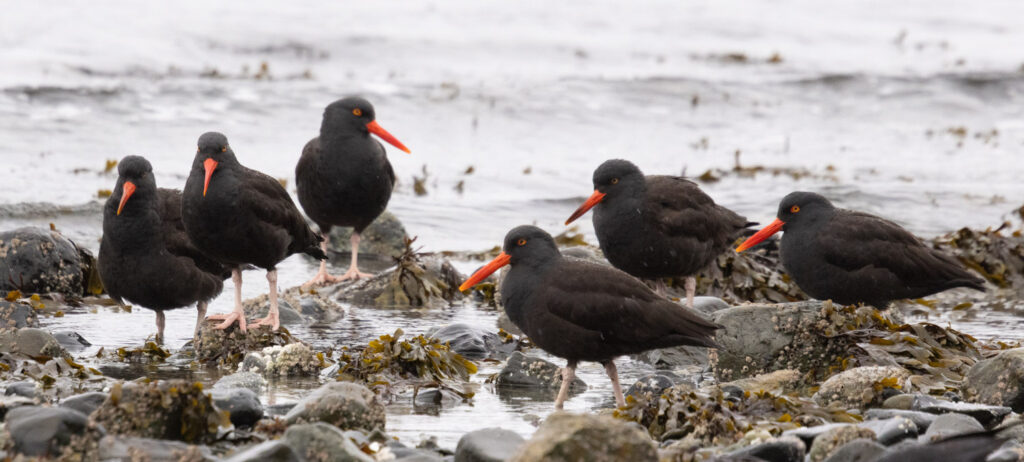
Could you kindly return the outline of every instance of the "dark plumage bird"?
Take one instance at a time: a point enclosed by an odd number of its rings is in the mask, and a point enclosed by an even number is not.
[[[332,226],[352,227],[351,245],[352,251],[350,268],[341,278],[327,274],[326,261],[322,262],[317,275],[307,285],[322,284],[373,276],[359,271],[357,266],[360,235],[385,209],[391,196],[395,181],[395,174],[388,160],[383,145],[369,135],[374,134],[406,153],[411,151],[377,123],[373,106],[361,97],[348,97],[332,103],[325,109],[319,136],[306,144],[295,170],[299,201],[306,213],[318,226],[323,236],[328,236]],[[327,239],[321,243],[322,252],[327,253]]]
[[[188,239],[181,217],[181,193],[177,190],[157,188],[150,163],[143,157],[127,156],[118,163],[119,177],[112,194],[105,204],[103,220],[103,234],[99,254],[99,268],[101,279],[108,294],[120,303],[122,298],[156,312],[157,342],[164,340],[165,317],[163,311],[186,306],[196,303],[199,310],[194,334],[198,333],[199,323],[205,315],[207,303],[222,291],[222,281],[231,273],[226,267],[202,254]]]
[[[594,193],[566,221],[567,225],[594,207],[593,224],[603,253],[612,265],[636,277],[659,280],[670,277],[686,277],[687,306],[692,307],[696,284],[695,275],[713,262],[716,257],[726,250],[743,228],[756,224],[724,207],[718,205],[694,183],[681,177],[656,175],[646,176],[631,162],[619,159],[605,161],[593,174]]]
[[[718,325],[706,320],[694,311],[686,309],[656,294],[642,282],[623,272],[603,265],[562,257],[549,233],[533,226],[521,226],[511,230],[505,237],[502,253],[464,282],[459,290],[468,289],[505,265],[512,265],[502,283],[502,302],[508,316],[535,344],[551,354],[568,360],[555,408],[561,409],[579,361],[602,362],[613,385],[617,404],[622,407],[625,403],[614,362],[616,357],[654,349],[685,345],[716,347],[713,337]]]
[[[275,178],[245,167],[239,163],[225,136],[216,132],[208,132],[199,137],[197,153],[183,192],[182,214],[184,225],[190,239],[204,254],[230,267],[235,288],[235,308],[230,314],[210,316],[211,320],[224,320],[216,328],[223,329],[238,321],[242,331],[247,330],[241,302],[241,271],[244,266],[251,265],[266,269],[269,286],[270,310],[267,317],[257,321],[255,325],[269,325],[275,330],[279,329],[276,264],[292,254],[305,253],[321,260],[327,258],[318,247],[321,238],[310,229],[287,192]]]
[[[965,287],[984,291],[983,281],[969,273],[957,260],[925,245],[916,237],[895,223],[869,214],[837,208],[823,196],[808,192],[792,192],[781,201],[775,221],[749,238],[737,248],[738,252],[748,249],[780,230],[785,231],[781,240],[781,260],[786,270],[802,290],[812,297],[822,300],[830,299],[841,304],[865,303],[884,310],[891,300],[909,298],[918,298],[956,287]]]

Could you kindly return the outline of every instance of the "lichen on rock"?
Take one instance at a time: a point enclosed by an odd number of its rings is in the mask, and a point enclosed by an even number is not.
[[[216,437],[219,426],[229,427],[230,423],[227,413],[217,410],[211,398],[204,390],[201,383],[179,380],[119,383],[114,385],[107,400],[90,416],[91,420],[104,426],[109,433],[161,439],[179,440],[190,443],[201,443],[210,442]]]

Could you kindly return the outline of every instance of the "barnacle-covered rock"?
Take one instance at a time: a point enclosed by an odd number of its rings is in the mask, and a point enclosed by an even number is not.
[[[55,292],[70,297],[79,297],[84,294],[83,271],[88,270],[83,265],[79,251],[76,245],[56,231],[32,227],[26,227],[0,233],[0,291],[8,291],[19,290],[26,293],[46,293]]]
[[[9,330],[13,330],[28,327],[38,327],[38,317],[35,311],[31,305],[14,301],[0,300],[0,331]]]
[[[240,372],[252,372],[259,373],[267,377],[308,376],[315,376],[323,369],[329,366],[328,359],[323,353],[315,352],[306,344],[297,342],[281,346],[273,346],[267,347],[260,351],[248,352],[239,367]]]
[[[178,440],[193,443],[209,442],[214,439],[220,426],[231,426],[227,413],[216,409],[210,396],[204,392],[202,384],[176,380],[145,383],[119,383],[114,385],[107,400],[90,416],[91,420],[102,425],[109,433],[150,438]]]
[[[858,409],[882,403],[884,390],[888,388],[902,390],[908,389],[910,373],[901,367],[895,366],[866,366],[853,368],[832,376],[821,385],[814,398],[821,405],[835,405]]]
[[[303,325],[315,322],[330,322],[344,317],[344,309],[327,295],[314,290],[307,291],[299,287],[293,287],[278,293],[279,315],[281,325]],[[247,318],[251,319],[264,318],[269,312],[269,294],[263,294],[243,301],[243,309]]]
[[[560,412],[549,415],[531,438],[521,446],[511,461],[518,462],[558,462],[576,460],[613,461],[617,460],[641,462],[658,460],[657,447],[644,432],[636,427],[606,416],[580,415]]]
[[[808,459],[812,462],[822,462],[841,447],[850,442],[859,439],[875,440],[876,436],[873,430],[853,425],[849,426],[843,426],[832,429],[815,438],[807,454]]]
[[[200,331],[193,346],[197,360],[202,363],[218,367],[233,368],[241,362],[248,352],[262,351],[266,348],[274,346],[282,347],[297,342],[284,327],[275,332],[266,327],[257,327],[249,328],[244,334],[235,324],[223,330],[214,329],[215,323],[203,322],[200,327]]]
[[[19,330],[8,331],[0,333],[0,352],[5,353],[20,353],[32,357],[44,356],[49,357],[69,357],[56,339],[49,332],[35,328],[24,328]]]
[[[373,277],[350,284],[337,286],[337,299],[357,304],[384,307],[443,307],[463,296],[458,288],[465,277],[446,260],[438,256],[424,258],[411,247],[413,240],[408,240],[405,252],[396,259],[396,266]]]
[[[343,430],[358,429],[370,431],[376,428],[384,429],[386,421],[385,409],[377,395],[364,386],[349,382],[328,382],[299,401],[285,417],[289,424],[299,423],[324,422],[335,426]]]
[[[1016,348],[1003,351],[994,357],[977,363],[970,369],[963,390],[966,399],[983,403],[1010,407],[1016,412],[1024,412],[1024,348]]]

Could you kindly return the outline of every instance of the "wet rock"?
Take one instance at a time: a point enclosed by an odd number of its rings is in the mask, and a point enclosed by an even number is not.
[[[297,286],[278,293],[280,323],[286,326],[305,325],[317,322],[332,322],[344,317],[344,308],[332,300],[327,295],[314,291],[306,291]],[[243,301],[243,309],[247,317],[251,319],[264,318],[269,312],[269,294],[262,295]]]
[[[832,431],[842,427],[850,426],[852,424],[844,423],[832,423],[810,427],[803,427],[785,431],[782,436],[796,437],[800,439],[809,447],[816,438],[830,431]]]
[[[637,426],[607,416],[579,415],[561,412],[557,412],[550,415],[541,425],[532,437],[521,446],[515,456],[510,460],[520,462],[594,460],[627,460],[635,462],[656,461],[658,457],[656,446],[647,434]]]
[[[38,318],[34,310],[31,305],[20,303],[0,300],[0,330],[10,330],[28,327],[39,327]]]
[[[448,408],[462,403],[466,401],[463,397],[453,391],[440,388],[432,388],[430,389],[420,389],[415,395],[413,402],[416,407],[436,408]]]
[[[861,439],[875,440],[876,436],[872,430],[851,425],[834,428],[826,432],[815,438],[808,453],[808,460],[812,462],[819,462],[823,461],[844,445],[854,440]]]
[[[19,396],[4,396],[0,396],[0,421],[4,420],[5,417],[9,411],[20,407],[29,406],[35,406],[35,400]]]
[[[238,427],[251,427],[262,418],[264,414],[263,407],[256,393],[251,390],[244,388],[235,388],[231,389],[219,388],[215,388],[211,390],[211,396],[217,408],[224,411],[228,411],[231,422]]]
[[[370,431],[376,428],[385,428],[386,415],[384,406],[373,392],[361,385],[348,382],[329,382],[311,393],[301,400],[296,405],[285,417],[289,424],[312,422],[327,422],[343,430],[356,429]]]
[[[245,388],[250,390],[257,394],[261,393],[266,386],[267,382],[260,374],[248,371],[244,371],[228,375],[222,377],[215,382],[212,388],[217,389]]]
[[[972,403],[956,402],[957,403],[937,399],[930,396],[922,395],[917,395],[912,406],[912,410],[926,412],[935,414],[956,413],[967,415],[972,417],[986,427],[989,427],[998,423],[1008,414],[1012,411],[1010,408],[1002,406],[996,406]]]
[[[900,394],[887,398],[882,404],[882,408],[886,409],[901,410],[910,410],[912,407],[917,396],[913,394]]]
[[[869,409],[864,414],[865,419],[878,420],[883,420],[898,417],[906,418],[912,421],[918,429],[918,431],[926,431],[938,415],[923,412],[897,409]]]
[[[952,413],[940,415],[920,438],[923,443],[940,441],[954,436],[985,431],[984,426],[975,419],[969,416],[961,414]]]
[[[689,370],[692,372],[698,372],[706,367],[709,361],[708,349],[702,347],[682,346],[651,350],[632,356],[637,360],[642,361],[660,368]]]
[[[775,438],[766,442],[746,447],[739,450],[728,453],[726,457],[741,460],[750,460],[750,458],[757,458],[755,460],[761,460],[773,462],[801,462],[805,459],[806,446],[799,438],[784,437],[782,438]]]
[[[20,382],[16,382],[8,384],[4,392],[4,396],[18,396],[28,398],[35,398],[37,393],[35,381],[24,381]]]
[[[199,443],[211,441],[215,438],[219,427],[230,425],[227,417],[216,409],[209,395],[204,393],[202,385],[181,380],[172,380],[146,383],[127,383],[114,385],[107,400],[91,415],[91,419],[113,434],[184,441],[190,443]]]
[[[500,338],[494,333],[478,327],[462,323],[454,323],[438,328],[434,328],[427,332],[427,336],[438,340],[443,343],[448,343],[451,350],[467,358],[477,360],[488,358],[499,358],[503,356],[501,350],[504,345]]]
[[[295,452],[292,448],[280,440],[271,440],[247,448],[233,455],[225,460],[225,462],[300,462],[303,460]]]
[[[732,385],[750,393],[765,391],[775,394],[787,394],[795,392],[804,386],[803,374],[796,370],[790,369],[784,369],[721,384],[721,386]]]
[[[0,292],[19,290],[24,293],[38,293],[42,294],[54,292],[70,297],[79,297],[84,294],[83,277],[84,268],[78,248],[70,241],[57,232],[40,228],[26,227],[0,233]]]
[[[24,406],[9,411],[5,417],[5,426],[12,452],[29,456],[55,456],[61,452],[61,448],[70,443],[73,435],[82,434],[87,426],[88,418],[83,414],[72,409],[35,406]]]
[[[632,396],[648,400],[652,400],[661,395],[663,391],[674,386],[675,384],[672,378],[662,374],[652,374],[639,379],[632,385],[628,389],[625,394],[627,396]]]
[[[74,409],[88,416],[102,405],[108,397],[107,393],[99,392],[89,392],[69,397],[65,399],[60,403],[60,407]]]
[[[79,334],[73,331],[59,331],[52,334],[59,344],[68,352],[77,353],[92,345],[92,344]]]
[[[498,387],[536,388],[558,390],[561,386],[562,379],[561,368],[543,359],[527,356],[515,351],[509,358],[505,365],[499,373],[495,382]],[[586,390],[586,384],[576,376],[570,386],[570,392],[578,393]]]
[[[856,439],[845,444],[825,459],[825,462],[873,462],[885,452],[886,448],[882,445],[868,439]]]
[[[283,328],[276,333],[265,327],[249,328],[246,333],[242,333],[235,324],[224,330],[212,329],[217,324],[209,321],[200,324],[200,331],[193,347],[198,361],[220,367],[233,368],[250,352],[263,350],[275,346],[281,347],[298,342]]]
[[[457,288],[465,278],[450,262],[438,256],[422,258],[413,251],[408,248],[395,267],[379,273],[372,278],[361,280],[351,284],[340,284],[331,292],[337,294],[337,300],[355,304],[394,308],[415,307],[442,308],[449,305],[452,300],[460,299],[463,295]]]
[[[18,353],[32,357],[40,356],[59,357],[65,356],[66,353],[55,338],[49,332],[35,328],[23,328],[16,331],[9,331],[0,333],[0,352],[7,353]]]
[[[191,462],[210,461],[219,460],[212,455],[209,447],[197,446],[175,441],[170,441],[146,438],[108,435],[99,441],[99,461],[129,461],[170,462],[187,461]]]
[[[283,440],[302,458],[309,461],[340,462],[373,462],[372,458],[365,454],[336,427],[322,422],[317,423],[293,425],[288,428],[284,435]]]
[[[888,446],[896,443],[905,439],[917,437],[920,430],[913,421],[904,417],[894,417],[889,419],[879,420],[868,420],[858,424],[859,427],[871,429],[875,433],[877,442],[883,445]]]
[[[267,347],[260,351],[246,354],[239,369],[244,372],[256,372],[268,377],[317,376],[322,369],[327,367],[323,355],[312,351],[305,343],[292,343],[284,346],[275,346]]]
[[[695,296],[693,309],[698,311],[707,315],[729,308],[729,304],[720,298],[709,296]]]
[[[963,389],[965,397],[969,400],[994,405],[1010,407],[1015,412],[1024,412],[1024,365],[1024,348],[1016,348],[1003,351],[994,357],[975,364],[967,375]]]
[[[724,252],[710,265],[697,276],[697,293],[718,297],[729,303],[778,303],[804,300],[808,298],[786,274],[781,264],[777,246],[766,246],[741,253],[731,252]]]
[[[466,433],[460,438],[455,451],[455,462],[502,462],[510,459],[524,442],[524,438],[512,431],[500,428],[485,428]]]
[[[385,211],[360,234],[359,252],[361,260],[364,255],[382,257],[399,257],[405,249],[406,230],[400,220],[392,212]],[[333,227],[329,235],[331,249],[337,252],[351,252],[351,238],[352,228],[346,227]]]
[[[832,376],[822,383],[818,391],[813,397],[820,405],[827,406],[833,405],[851,408],[863,408],[873,405],[881,404],[883,400],[882,393],[885,388],[903,388],[909,386],[910,373],[901,367],[895,366],[867,366],[853,368]]]

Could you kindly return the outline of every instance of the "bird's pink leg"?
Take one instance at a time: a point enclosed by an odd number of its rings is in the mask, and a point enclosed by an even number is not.
[[[358,232],[353,231],[350,242],[352,251],[350,266],[346,273],[340,277],[340,281],[374,277],[373,274],[360,272],[357,265],[358,259],[358,249],[361,238]]]
[[[208,306],[208,302],[204,301],[197,302],[197,320],[195,325],[194,332],[193,341],[197,341],[202,321],[206,318],[205,317]]]
[[[308,288],[314,286],[320,286],[340,282],[344,279],[328,274],[327,269],[327,260],[321,260],[318,273],[315,277],[302,285],[303,288]],[[328,237],[325,236],[321,242],[321,249],[326,255],[328,251]]]
[[[575,370],[577,363],[573,361],[569,361],[566,366],[562,371],[562,383],[555,402],[555,406],[556,410],[563,410],[563,404],[566,400],[568,398],[569,388],[575,377]]]
[[[694,301],[696,286],[696,280],[694,276],[690,276],[685,278],[685,286],[687,303],[687,307],[692,309],[694,305]]]
[[[611,380],[617,407],[625,407],[625,402],[623,393],[614,361],[609,360],[605,365],[605,369],[607,374]]]
[[[163,344],[164,339],[165,321],[165,315],[163,311],[155,311],[156,317],[156,323],[158,331],[156,339],[156,344]]]
[[[231,313],[212,315],[206,318],[208,320],[220,320],[224,321],[213,328],[222,330],[227,328],[237,321],[240,329],[243,333],[247,331],[246,326],[246,322],[242,306],[241,297],[241,287],[242,281],[241,270],[235,267],[232,271],[232,278],[235,288],[235,308]]]
[[[276,269],[267,272],[267,278],[269,286],[269,299],[270,305],[269,312],[267,316],[255,322],[254,325],[259,326],[271,326],[272,330],[275,331],[279,330],[280,324],[278,306],[277,281],[277,274]]]

